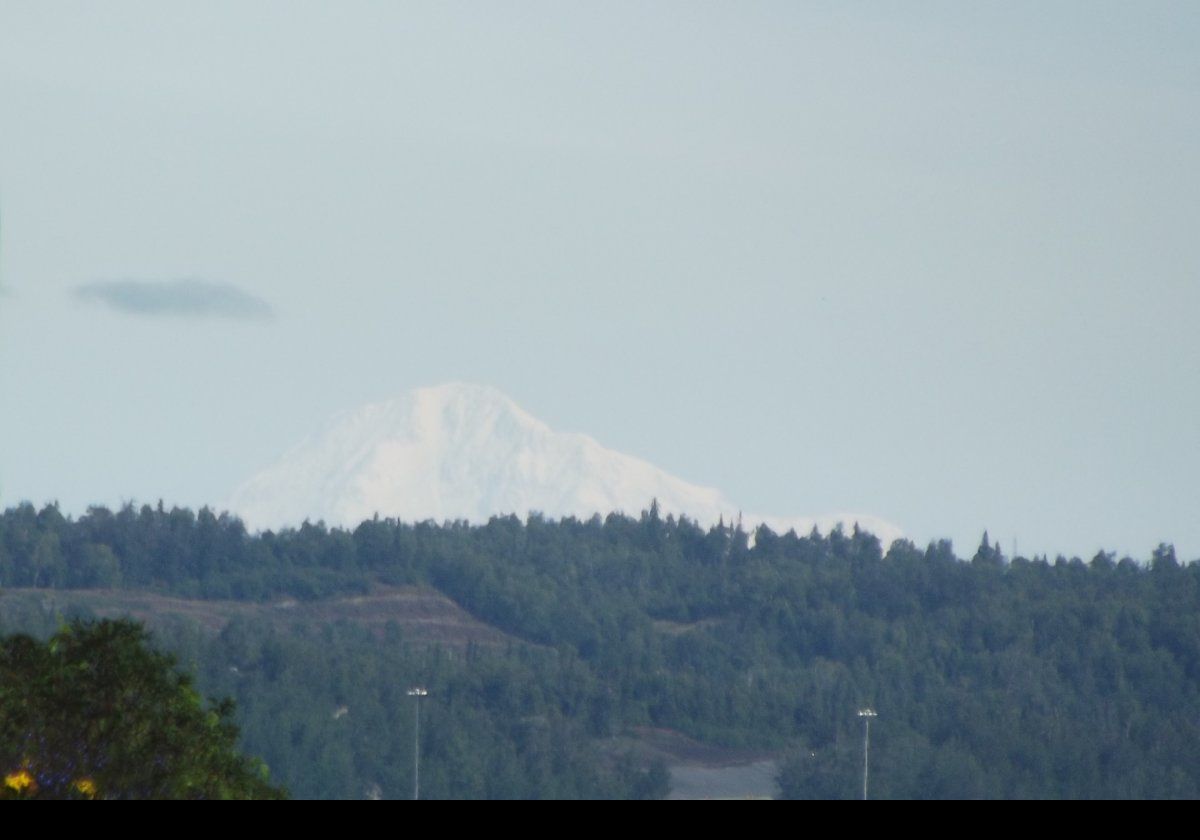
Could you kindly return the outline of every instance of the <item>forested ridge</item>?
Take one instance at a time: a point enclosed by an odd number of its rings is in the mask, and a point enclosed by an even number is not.
[[[704,742],[763,749],[784,755],[779,783],[788,796],[851,797],[861,794],[861,723],[855,711],[869,705],[880,713],[871,729],[872,797],[1196,797],[1200,786],[1200,564],[1179,562],[1170,546],[1160,545],[1147,558],[1008,558],[986,536],[970,558],[959,558],[945,541],[922,548],[901,540],[886,549],[864,531],[796,535],[722,525],[708,529],[659,514],[556,521],[505,517],[480,525],[369,520],[350,531],[314,525],[252,536],[234,516],[159,507],[94,508],[78,519],[24,504],[0,514],[0,588],[132,589],[198,599],[314,601],[391,586],[432,587],[516,640],[505,645],[453,647],[414,643],[398,626],[375,632],[346,622],[292,625],[234,619],[215,634],[183,621],[155,629],[159,640],[192,666],[204,691],[235,698],[246,751],[263,758],[295,796],[410,795],[414,684],[429,687],[422,709],[422,793],[432,797],[658,796],[666,792],[663,769],[625,750],[626,736],[643,726],[676,729]],[[59,618],[0,597],[0,629],[51,632]]]

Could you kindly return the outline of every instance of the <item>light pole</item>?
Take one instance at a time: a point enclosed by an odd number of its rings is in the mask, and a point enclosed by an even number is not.
[[[863,782],[863,799],[865,802],[868,798],[869,758],[869,732],[870,720],[878,714],[870,708],[859,709],[858,714],[864,721],[864,759]]]
[[[414,801],[419,800],[419,714],[420,700],[428,694],[427,690],[422,687],[412,687],[407,692],[408,696],[414,697],[414,790],[413,797]]]

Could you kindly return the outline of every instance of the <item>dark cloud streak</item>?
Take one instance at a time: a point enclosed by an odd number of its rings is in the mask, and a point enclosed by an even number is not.
[[[181,279],[165,281],[119,280],[90,282],[75,288],[75,296],[86,301],[97,301],[119,311],[139,316],[249,320],[265,321],[274,319],[274,311],[266,301],[230,285],[197,279]]]

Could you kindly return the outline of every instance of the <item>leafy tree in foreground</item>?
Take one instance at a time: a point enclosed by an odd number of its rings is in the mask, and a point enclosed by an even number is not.
[[[242,756],[236,749],[237,729],[230,721],[234,704],[227,700],[206,709],[188,676],[175,671],[175,657],[150,649],[142,626],[125,620],[93,623],[74,622],[44,643],[22,634],[0,639],[0,798],[281,798],[285,793],[267,783],[264,765]]]

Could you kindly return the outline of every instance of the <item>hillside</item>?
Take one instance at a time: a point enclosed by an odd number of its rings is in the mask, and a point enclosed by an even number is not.
[[[295,628],[354,627],[367,631],[379,642],[464,653],[482,648],[529,644],[477,620],[440,593],[424,587],[381,587],[370,595],[301,602],[289,598],[270,603],[185,599],[145,591],[93,590],[9,589],[0,593],[0,628],[21,627],[31,629],[56,626],[68,617],[103,618],[132,617],[165,638],[177,638],[199,628],[204,636],[216,639],[230,627],[257,626],[285,636]],[[637,767],[666,766],[671,777],[671,798],[732,798],[771,796],[776,790],[774,777],[777,767],[772,755],[761,750],[734,749],[702,744],[670,730],[634,727],[622,736],[598,743],[600,761],[632,760]],[[352,701],[332,710],[335,720],[359,711]]]
[[[129,609],[154,621],[161,641],[194,666],[206,691],[236,698],[249,752],[263,756],[292,791],[302,796],[403,796],[411,783],[412,685],[425,686],[429,796],[549,798],[664,795],[671,749],[646,749],[640,733],[670,731],[705,749],[743,750],[749,765],[779,755],[781,793],[796,797],[855,797],[861,789],[861,724],[856,711],[868,705],[880,713],[872,728],[872,795],[894,798],[1143,798],[1200,796],[1200,734],[1193,711],[1200,705],[1200,564],[1180,563],[1170,545],[1159,545],[1141,562],[1100,552],[1092,559],[1007,557],[985,537],[969,560],[956,556],[949,544],[881,543],[865,531],[804,535],[701,526],[651,510],[636,519],[617,515],[587,520],[503,517],[478,526],[368,519],[349,531],[316,526],[252,535],[234,517],[176,509],[95,509],[77,520],[23,505],[0,514],[0,582],[39,591],[5,595],[7,620],[46,633],[59,603],[100,611]]]
[[[343,623],[362,628],[382,639],[386,633],[398,633],[408,643],[463,649],[470,645],[491,646],[513,644],[519,640],[477,620],[441,593],[426,587],[378,587],[369,594],[301,602],[289,597],[266,603],[178,598],[147,591],[111,589],[7,589],[0,593],[0,626],[16,626],[63,616],[104,618],[131,617],[143,622],[148,628],[165,630],[175,626],[195,626],[217,636],[233,621],[262,623],[284,633],[293,625],[314,626]]]

